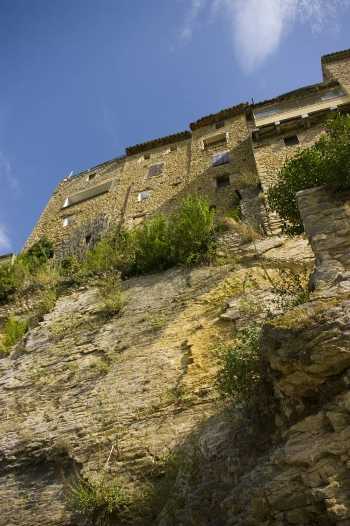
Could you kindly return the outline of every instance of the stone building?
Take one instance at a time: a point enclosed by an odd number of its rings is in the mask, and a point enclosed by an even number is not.
[[[301,147],[306,147],[314,143],[322,132],[325,119],[333,111],[348,112],[350,107],[350,49],[322,56],[323,82],[307,86],[265,101],[251,104],[243,103],[204,117],[190,124],[188,130],[126,148],[125,155],[106,162],[63,180],[54,192],[27,242],[27,247],[45,235],[59,248],[75,237],[77,242],[87,245],[103,230],[112,225],[135,226],[157,211],[170,212],[184,196],[190,194],[204,195],[221,216],[239,207],[244,220],[267,233],[278,231],[279,225],[278,218],[265,208],[263,194],[274,181],[281,165]]]

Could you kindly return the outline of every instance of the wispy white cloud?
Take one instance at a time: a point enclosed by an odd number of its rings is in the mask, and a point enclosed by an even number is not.
[[[227,23],[232,36],[232,42],[235,54],[244,71],[251,72],[261,64],[276,51],[284,38],[297,21],[308,24],[313,34],[330,28],[335,29],[341,24],[341,14],[343,10],[350,7],[350,0],[192,0],[191,6],[187,12],[184,25],[181,33],[182,39],[188,42],[191,39],[200,14],[205,6],[209,17],[222,17]]]
[[[337,22],[337,14],[341,8],[350,6],[348,0],[221,0],[221,7],[229,18],[231,27],[235,53],[242,67],[248,72],[252,71],[277,50],[283,39],[298,20],[308,24],[313,32],[319,32],[327,27],[334,27]]]
[[[19,188],[19,184],[17,178],[15,177],[11,163],[2,151],[0,151],[0,183],[3,188],[8,189],[12,191],[17,192]]]
[[[7,231],[6,227],[2,224],[0,224],[0,251],[5,251],[10,249],[11,248],[11,244]]]
[[[207,0],[190,0],[190,6],[186,12],[184,22],[182,27],[179,33],[179,39],[184,42],[188,42],[192,38],[194,27],[201,12],[207,3]]]

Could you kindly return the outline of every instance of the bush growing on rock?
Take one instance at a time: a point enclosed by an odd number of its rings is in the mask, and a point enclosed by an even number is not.
[[[82,273],[86,275],[102,274],[106,272],[119,271],[123,277],[161,271],[178,264],[193,265],[203,260],[213,247],[215,230],[214,219],[214,211],[210,209],[208,202],[201,197],[191,196],[184,199],[178,211],[168,217],[159,214],[132,230],[119,232],[115,234],[111,233],[99,242],[94,248],[87,252],[82,263]]]
[[[84,524],[94,526],[98,525],[103,526],[108,526],[116,523],[115,520],[121,520],[128,515],[130,500],[117,482],[113,481],[107,481],[103,479],[101,481],[91,482],[81,479],[73,483],[69,488],[69,499],[71,507],[76,514],[84,521]]]
[[[309,148],[302,150],[293,158],[285,163],[278,175],[277,183],[268,191],[268,201],[271,209],[277,212],[281,218],[284,231],[291,234],[296,234],[304,231],[297,204],[296,195],[298,191],[322,185],[326,185],[335,191],[350,189],[350,116],[338,116],[326,122],[326,131],[314,145]]]
[[[5,353],[9,352],[12,346],[14,345],[24,336],[28,329],[28,323],[26,320],[22,320],[12,316],[13,317],[9,317],[4,326],[2,341],[0,344],[0,352]]]
[[[238,401],[248,401],[254,393],[256,386],[261,382],[261,361],[260,356],[259,343],[261,328],[256,325],[252,325],[239,332],[232,345],[221,347],[218,350],[219,358],[221,362],[221,367],[218,374],[217,383],[219,391],[224,398],[231,398]]]

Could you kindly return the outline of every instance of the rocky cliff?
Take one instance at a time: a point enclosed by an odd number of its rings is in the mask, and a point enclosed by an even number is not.
[[[125,303],[121,314],[108,319],[101,315],[99,292],[93,287],[71,291],[60,297],[54,308],[0,363],[0,509],[0,526],[77,526],[88,523],[72,509],[68,494],[73,480],[115,480],[134,500],[135,517],[121,516],[113,524],[269,526],[350,525],[350,460],[349,456],[350,420],[350,364],[349,267],[350,233],[349,195],[331,195],[320,188],[300,193],[299,206],[317,265],[311,280],[312,292],[308,302],[286,309],[279,308],[272,280],[280,268],[298,269],[301,264],[311,265],[314,257],[304,239],[271,238],[235,248],[234,254],[223,254],[224,264],[191,270],[177,269],[124,282]],[[264,323],[260,345],[265,388],[255,406],[222,401],[218,394],[216,379],[220,365],[217,349],[233,341],[236,330],[255,322]]]

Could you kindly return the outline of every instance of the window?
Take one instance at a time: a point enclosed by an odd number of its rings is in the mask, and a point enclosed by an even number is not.
[[[177,145],[175,144],[173,145],[171,145],[170,148],[170,152],[176,151],[177,149]]]
[[[161,163],[157,164],[150,166],[148,173],[148,177],[151,177],[161,175],[163,169],[163,165],[164,164]]]
[[[150,196],[150,190],[145,190],[138,193],[138,202],[141,202],[148,199]]]
[[[299,140],[297,135],[291,135],[293,136],[285,137],[283,138],[285,146],[291,146],[299,144]]]
[[[219,129],[225,126],[225,122],[226,121],[222,120],[215,123],[215,128],[218,129]]]
[[[70,225],[72,221],[72,219],[69,215],[69,217],[64,217],[63,220],[63,227],[66,227]]]
[[[150,158],[150,154],[144,154],[144,160],[149,160]]]
[[[98,196],[109,191],[112,184],[112,180],[108,180],[103,183],[89,188],[71,195],[71,196],[66,197],[63,204],[63,208],[77,204],[81,202]]]
[[[230,161],[230,155],[228,151],[223,151],[225,152],[216,153],[218,154],[213,155],[212,162],[212,166],[217,166],[229,163]]]
[[[94,179],[96,175],[96,173],[90,173],[92,174],[88,174],[87,179],[87,181],[90,181]]]
[[[225,174],[224,175],[218,176],[216,179],[216,187],[219,189],[226,187],[230,185],[230,179],[229,175]]]
[[[222,145],[227,143],[227,136],[225,132],[222,132],[207,138],[203,139],[203,148],[208,148],[214,146]]]
[[[85,241],[86,245],[89,245],[91,242],[92,238],[92,234],[89,234],[85,236]]]

